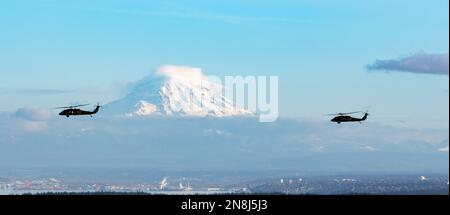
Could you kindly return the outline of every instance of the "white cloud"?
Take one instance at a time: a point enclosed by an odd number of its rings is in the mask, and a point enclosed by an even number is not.
[[[381,170],[379,171],[412,169],[419,170],[445,170],[448,160],[447,154],[442,152],[448,151],[448,143],[444,141],[438,146],[429,142],[428,136],[439,136],[443,140],[448,139],[448,130],[422,130],[388,127],[369,122],[362,124],[331,125],[327,122],[315,122],[281,119],[274,124],[259,123],[257,119],[247,118],[214,119],[204,118],[199,119],[170,117],[137,118],[109,118],[101,115],[90,117],[55,119],[47,121],[36,121],[0,115],[0,156],[8,165],[18,161],[21,155],[10,145],[14,142],[33,156],[46,156],[50,159],[41,160],[31,159],[20,161],[26,165],[33,165],[37,162],[44,166],[61,161],[70,162],[74,165],[89,165],[102,163],[106,166],[122,165],[153,166],[157,168],[184,168],[197,167],[201,168],[246,169],[288,168],[311,170],[329,170],[340,169],[348,171],[355,170]],[[426,161],[418,165],[410,160],[420,159]],[[392,166],[391,162],[400,162],[403,166]],[[79,157],[89,153],[86,159],[79,159]],[[349,130],[353,130],[353,135],[349,135]]]
[[[53,115],[51,111],[47,110],[48,109],[37,108],[23,107],[25,108],[20,108],[12,115],[15,117],[20,118],[25,120],[36,121],[47,121],[51,119],[52,115]]]
[[[178,80],[184,82],[188,82],[201,83],[202,79],[206,78],[202,75],[202,70],[199,68],[188,67],[184,66],[169,65],[165,65],[158,68],[155,73],[156,75],[166,77],[166,78]]]
[[[373,146],[365,145],[367,146],[362,146],[361,149],[367,151],[376,151],[376,148],[372,147]]]
[[[442,54],[436,54],[418,53],[413,55],[398,59],[380,60],[376,60],[373,64],[366,66],[370,70],[390,70],[417,73],[438,74],[445,75],[449,75],[449,57],[448,53]]]
[[[52,117],[53,115],[51,111],[46,109],[38,108],[25,107],[23,108],[19,108],[16,112],[12,114],[12,124],[16,130],[26,132],[40,132],[48,130],[48,122]]]
[[[438,149],[438,151],[443,152],[449,152],[449,146],[448,146]]]
[[[23,120],[19,120],[16,125],[21,130],[27,132],[40,132],[45,131],[48,129],[48,125],[47,122],[41,121],[33,121]]]
[[[324,146],[320,145],[316,146],[313,146],[313,150],[317,152],[324,152],[325,148]]]
[[[205,129],[203,130],[204,134],[212,134],[220,136],[228,136],[232,135],[228,132],[224,130],[218,129],[214,129],[208,128],[210,129]]]

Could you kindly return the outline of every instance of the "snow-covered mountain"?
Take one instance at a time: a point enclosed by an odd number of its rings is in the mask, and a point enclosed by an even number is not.
[[[153,74],[136,83],[130,93],[123,98],[105,105],[104,112],[107,114],[133,116],[168,115],[191,116],[210,116],[221,117],[226,116],[249,115],[253,113],[246,110],[235,106],[232,101],[223,96],[223,88],[220,84],[210,81],[207,77],[203,75],[201,69],[197,68],[174,66],[162,66]]]

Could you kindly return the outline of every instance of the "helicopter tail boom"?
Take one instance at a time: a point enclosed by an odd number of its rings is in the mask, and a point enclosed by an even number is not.
[[[363,121],[367,119],[367,116],[370,115],[366,112],[362,118],[361,120]]]
[[[91,113],[96,114],[98,112],[101,106],[98,104],[97,105],[93,112]]]

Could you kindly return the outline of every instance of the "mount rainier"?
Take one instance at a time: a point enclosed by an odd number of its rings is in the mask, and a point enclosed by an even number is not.
[[[252,112],[240,107],[235,107],[232,101],[223,96],[223,86],[208,79],[199,68],[184,67],[178,66],[161,66],[154,73],[144,78],[136,83],[128,95],[118,100],[105,104],[104,113],[112,115],[139,116],[164,115],[189,116],[210,116],[217,117],[234,116],[251,115]]]

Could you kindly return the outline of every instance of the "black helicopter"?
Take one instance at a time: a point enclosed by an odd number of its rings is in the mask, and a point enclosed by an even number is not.
[[[98,103],[93,111],[87,111],[79,109],[78,107],[86,106],[90,104],[84,104],[82,105],[71,106],[65,107],[58,107],[54,109],[66,109],[59,113],[59,115],[68,117],[72,115],[74,116],[81,115],[90,115],[91,117],[98,112],[101,106]]]
[[[368,111],[365,112],[363,117],[361,118],[357,118],[350,116],[350,114],[361,113],[363,112],[361,111],[355,111],[357,112],[342,113],[332,114],[328,114],[328,116],[337,116],[330,120],[333,122],[335,122],[339,124],[342,122],[357,122],[361,123],[361,122],[366,120],[368,115],[369,115]]]

